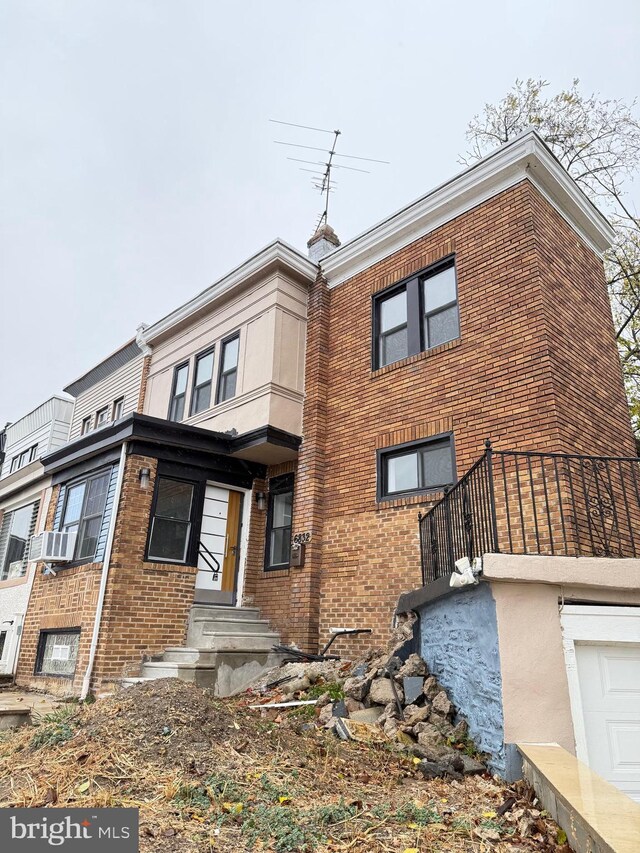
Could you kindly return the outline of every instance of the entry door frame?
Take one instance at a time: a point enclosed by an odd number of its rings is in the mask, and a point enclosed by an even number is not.
[[[252,490],[230,484],[207,479],[204,485],[204,493],[206,493],[206,486],[211,485],[229,491],[234,491],[239,493],[243,496],[242,503],[241,517],[240,518],[241,528],[239,544],[240,550],[240,557],[237,566],[237,580],[235,592],[235,599],[233,605],[219,605],[221,606],[238,607],[242,606],[242,600],[243,596],[249,535],[249,527],[251,511],[251,500]]]
[[[563,646],[566,668],[577,758],[588,765],[587,741],[584,714],[576,656],[576,641],[581,645],[625,645],[629,643],[638,644],[639,638],[637,625],[640,618],[640,607],[585,605],[564,605],[560,611],[560,616],[563,639]]]

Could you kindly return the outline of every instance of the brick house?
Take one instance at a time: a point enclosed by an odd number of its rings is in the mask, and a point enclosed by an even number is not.
[[[225,670],[224,693],[239,683],[228,673],[266,664],[277,636],[313,651],[333,627],[370,627],[381,641],[392,623],[399,595],[421,585],[421,554],[417,515],[433,506],[479,457],[488,436],[496,448],[635,456],[601,259],[613,236],[610,228],[533,131],[515,139],[460,174],[342,246],[326,225],[310,240],[310,260],[278,240],[154,326],[144,327],[124,355],[98,366],[75,391],[98,389],[71,426],[75,440],[44,460],[53,485],[47,529],[79,529],[76,558],[54,576],[37,571],[25,628],[17,682],[76,694],[141,672],[146,677],[174,674],[202,681]],[[136,405],[117,419],[81,424],[119,399],[118,387],[106,380],[135,362],[139,386]],[[64,661],[50,663],[55,645],[71,649]],[[357,641],[341,640],[343,651],[357,650]]]
[[[152,326],[139,328],[137,337],[64,389],[76,397],[70,442],[47,456],[45,469],[53,487],[45,529],[73,535],[67,561],[39,567],[35,575],[17,674],[18,683],[76,695],[138,673],[142,660],[169,650],[167,659],[145,663],[152,674],[188,674],[204,682],[225,667],[229,678],[246,664],[249,675],[274,658],[270,650],[279,637],[254,609],[237,608],[265,552],[265,528],[268,517],[268,557],[275,565],[288,564],[291,520],[291,471],[301,439],[306,298],[317,268],[304,256],[277,240],[195,298]],[[271,471],[271,502],[267,511],[265,489],[266,470]],[[194,662],[191,646],[197,641],[203,647]]]

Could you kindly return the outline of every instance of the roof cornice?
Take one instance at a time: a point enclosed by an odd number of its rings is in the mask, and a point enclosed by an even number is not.
[[[151,345],[156,340],[213,304],[222,296],[252,278],[266,271],[274,265],[279,265],[311,284],[316,279],[318,267],[297,250],[281,240],[275,240],[222,278],[215,282],[195,297],[149,327],[139,330],[138,344]]]
[[[526,179],[536,186],[545,197],[600,257],[610,246],[614,237],[614,231],[606,219],[585,195],[535,131],[530,130],[516,137],[453,178],[341,246],[321,260],[320,265],[330,288],[335,287],[386,257],[508,188]]]

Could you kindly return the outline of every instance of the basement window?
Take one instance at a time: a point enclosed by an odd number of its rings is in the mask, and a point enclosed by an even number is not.
[[[74,676],[78,654],[80,634],[80,627],[62,630],[48,631],[41,631],[39,639],[36,659],[35,674],[70,678]]]
[[[460,337],[456,273],[454,260],[450,258],[431,267],[403,282],[375,295],[373,302],[373,327],[374,331],[373,370],[378,369]]]
[[[426,441],[409,443],[384,450],[378,452],[378,501],[437,491],[453,484],[455,480],[455,465],[452,435],[442,435]]]

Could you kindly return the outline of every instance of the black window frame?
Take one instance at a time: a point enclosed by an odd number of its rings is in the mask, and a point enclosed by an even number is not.
[[[272,534],[274,529],[286,529],[281,527],[273,528],[273,515],[274,503],[272,499],[274,496],[285,494],[290,492],[292,496],[292,522],[293,520],[293,501],[295,490],[295,477],[292,473],[274,477],[269,480],[269,486],[267,512],[265,540],[264,571],[279,571],[290,567],[290,555],[285,563],[274,564],[270,563],[271,543]],[[291,523],[290,530],[292,532],[293,526]]]
[[[450,255],[445,258],[380,292],[376,293],[372,296],[372,370],[378,370],[413,356],[449,342],[442,342],[430,348],[425,338],[425,318],[435,315],[456,305],[458,309],[458,335],[450,340],[460,339],[460,321],[458,279],[455,255]],[[380,306],[387,300],[403,292],[407,295],[407,353],[399,359],[383,364],[380,358],[380,342],[383,336],[389,334],[395,330],[381,331]],[[449,268],[454,268],[456,299],[427,313],[424,309],[423,282]]]
[[[184,420],[186,409],[187,390],[189,386],[189,373],[190,363],[188,359],[174,367],[171,392],[167,417],[169,421],[180,423]],[[187,372],[184,392],[180,394],[176,395],[176,390],[179,371],[186,368]],[[177,397],[182,397],[182,414],[179,420],[173,417],[173,413],[174,403]]]
[[[218,368],[216,395],[216,405],[231,399],[237,396],[237,384],[240,348],[240,330],[222,339],[220,346],[220,352]],[[236,364],[233,370],[223,371],[226,346],[236,339],[238,340],[238,355]],[[223,379],[235,372],[236,376],[236,382],[233,395],[222,398],[223,384]]]
[[[34,666],[34,676],[53,678],[63,678],[71,680],[75,677],[79,656],[79,648],[72,674],[43,672],[42,667],[47,637],[52,634],[81,635],[81,627],[65,628],[60,628],[44,629],[39,632],[37,651]]]
[[[199,540],[201,527],[206,481],[177,476],[159,471],[155,479],[153,496],[150,511],[144,555],[144,561],[157,564],[196,566],[198,561]],[[153,527],[153,521],[156,516],[156,510],[161,479],[187,483],[193,487],[193,494],[190,511],[188,539],[184,561],[161,559],[149,556],[149,549]]]
[[[196,415],[211,408],[212,406],[212,399],[215,370],[215,344],[195,355],[191,392],[191,396],[189,410],[190,416]],[[211,373],[209,381],[197,384],[198,366],[199,362],[210,355],[212,356]],[[209,386],[209,398],[208,405],[201,409],[195,410],[195,404],[197,400],[198,391],[207,385]]]
[[[426,495],[441,492],[446,488],[453,486],[457,481],[454,434],[450,432],[446,432],[424,439],[420,439],[389,447],[378,449],[376,455],[377,483],[376,498],[377,502],[383,502],[421,495]],[[406,455],[414,451],[427,450],[430,446],[448,443],[451,456],[451,469],[452,479],[451,483],[435,484],[402,491],[389,492],[387,486],[388,473],[387,464],[389,459]],[[418,470],[422,471],[422,464]]]
[[[78,526],[73,559],[65,563],[58,564],[60,568],[71,567],[88,564],[94,562],[100,536],[99,532],[96,541],[96,551],[90,556],[78,557],[77,553],[81,542],[80,529],[87,518],[102,517],[101,527],[104,520],[104,516],[109,496],[109,491],[113,466],[109,466],[89,473],[65,483],[65,493],[58,526],[58,531],[62,531],[66,528],[64,523],[70,492],[74,487],[84,483],[85,489],[83,496],[81,509],[77,524]],[[100,478],[104,476],[108,477],[107,487],[103,506],[101,514],[94,513],[85,518],[84,512],[88,495],[88,485],[90,481]]]

